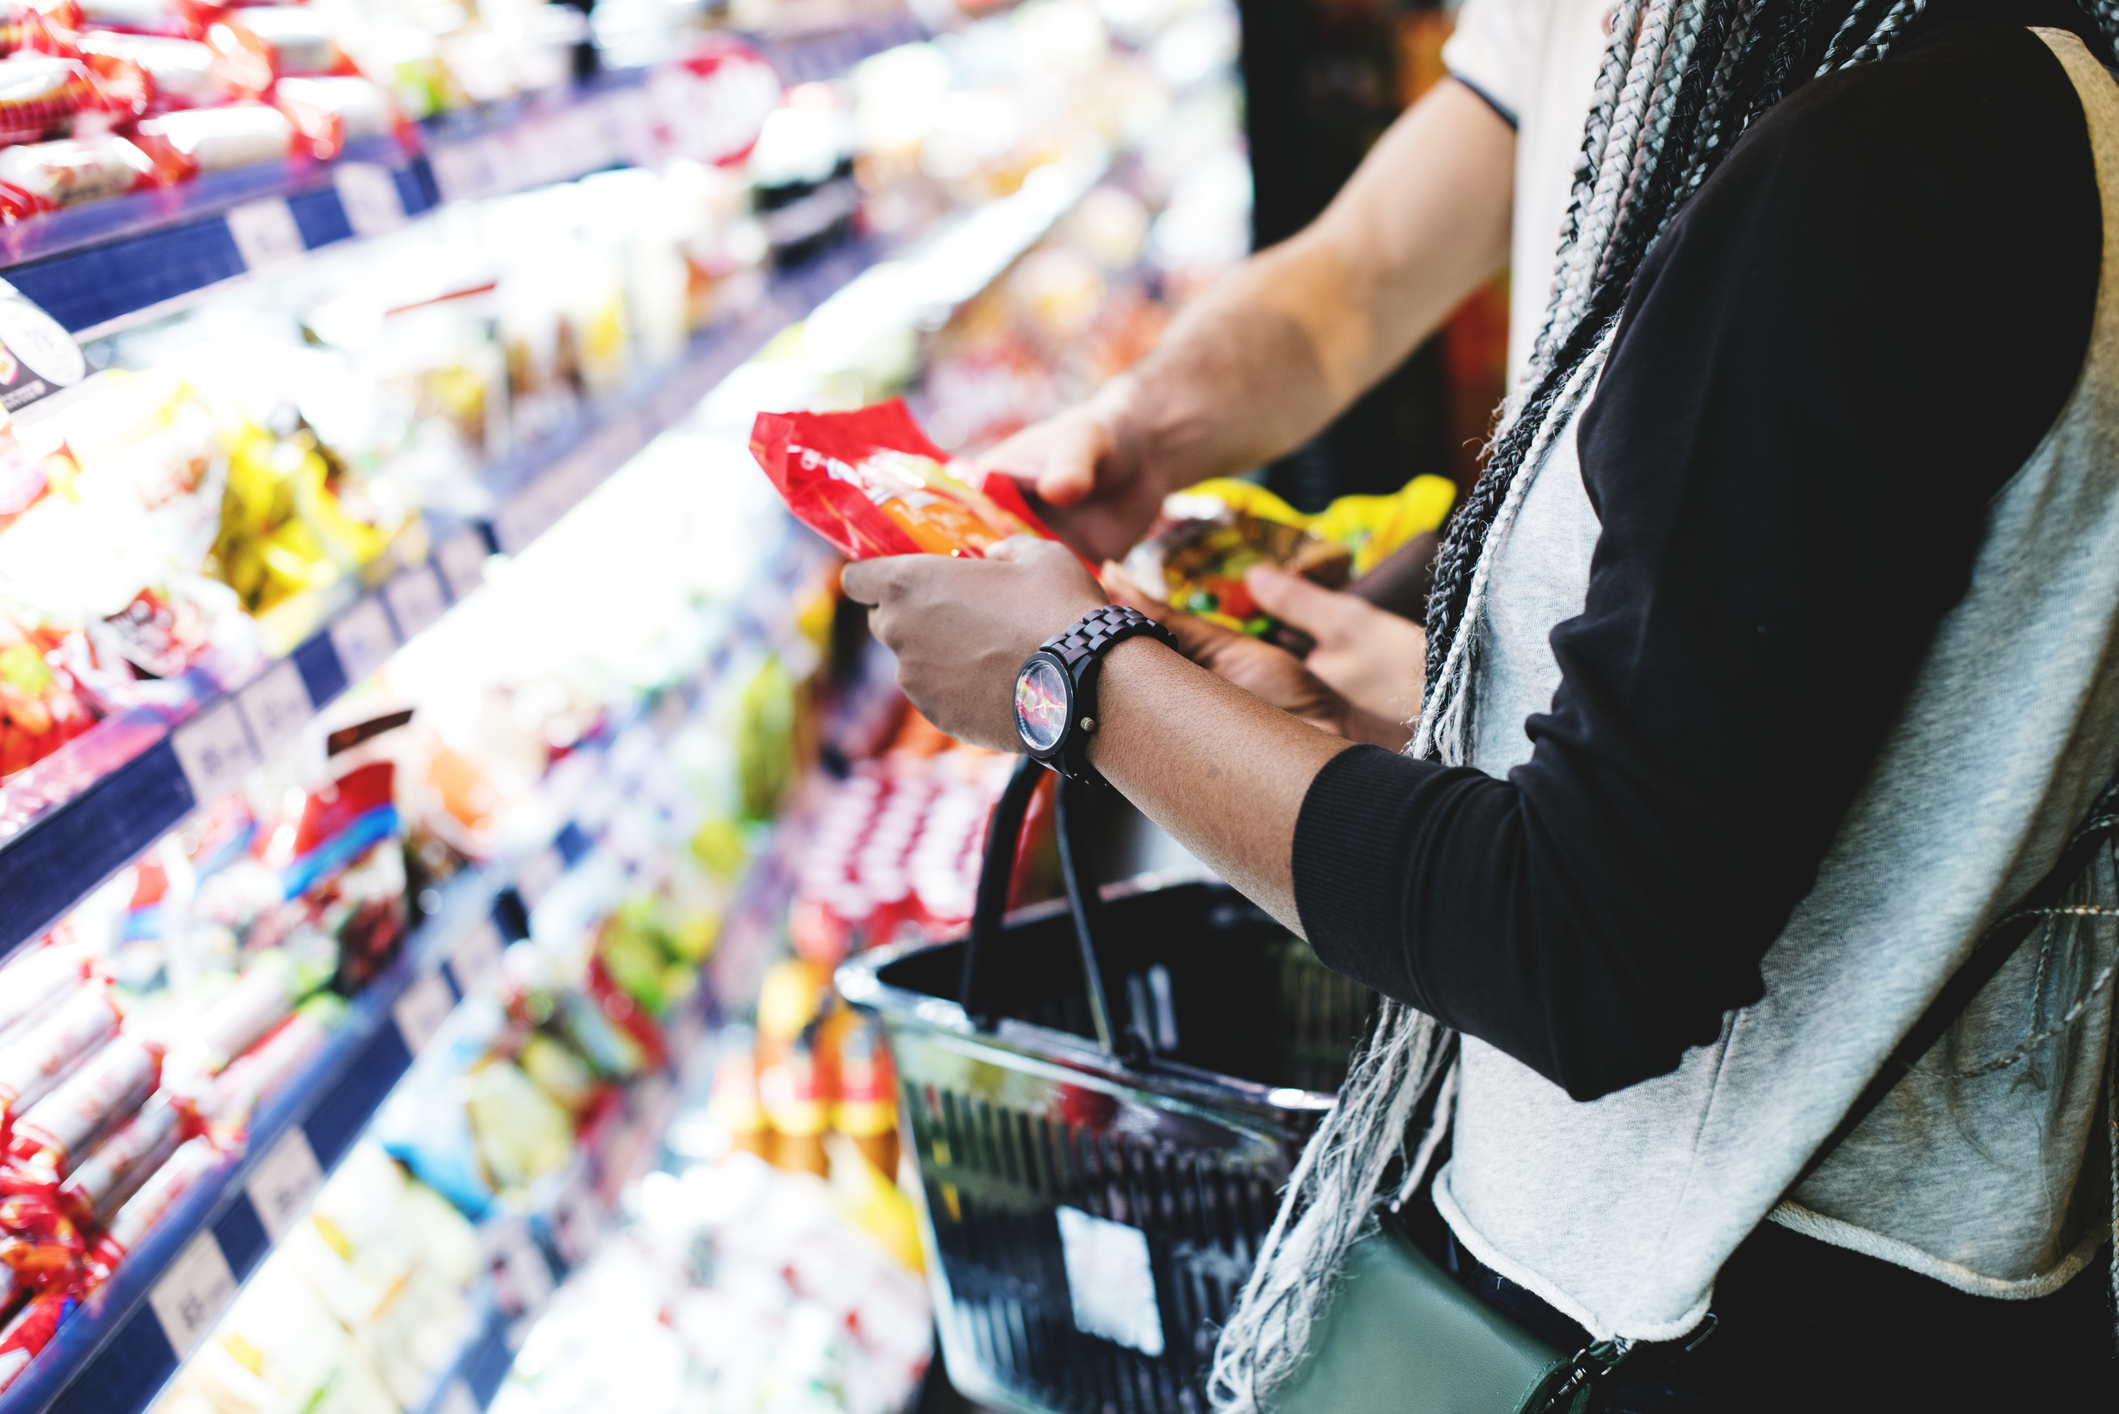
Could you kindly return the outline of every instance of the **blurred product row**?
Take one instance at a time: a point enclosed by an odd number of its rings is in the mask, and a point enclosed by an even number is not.
[[[91,378],[8,428],[0,533],[0,868],[61,809],[95,821],[114,771],[311,642],[330,641],[348,682],[331,695],[305,688],[292,728],[216,791],[188,762],[186,803],[143,853],[82,866],[85,896],[0,965],[0,1410],[279,1411],[885,1409],[905,1408],[929,1363],[931,1319],[913,1206],[898,1187],[897,1084],[878,1032],[834,996],[830,970],[853,949],[961,926],[1005,760],[946,739],[909,711],[836,587],[836,559],[788,517],[745,442],[759,410],[854,408],[903,391],[951,450],[975,450],[1142,355],[1175,306],[1244,254],[1248,200],[1227,5],[1036,0],[984,18],[929,17],[935,36],[779,94],[746,153],[727,163],[687,156],[442,211],[85,346]],[[363,604],[432,561],[440,582],[425,612],[392,598],[377,664],[341,632]],[[336,41],[373,78],[383,31],[431,19],[372,8]],[[865,270],[793,325],[775,292],[822,269]],[[585,459],[616,420],[640,450],[620,468]],[[529,20],[488,7],[456,22],[529,39]]]

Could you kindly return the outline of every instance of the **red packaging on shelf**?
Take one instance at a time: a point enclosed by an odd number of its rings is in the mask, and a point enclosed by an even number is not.
[[[49,999],[80,984],[87,976],[84,954],[77,945],[56,942],[26,949],[0,971],[0,1045],[4,1045],[11,1031],[18,1025],[33,1024],[33,1019],[46,1013]]]
[[[0,1391],[5,1391],[50,1341],[60,1326],[79,1303],[71,1294],[53,1291],[34,1297],[0,1332]]]
[[[1010,478],[988,472],[974,488],[944,468],[950,458],[921,432],[901,398],[846,413],[761,413],[755,420],[750,442],[751,452],[795,515],[850,559],[925,552],[977,558],[998,541],[1021,534],[1055,538],[1030,509]]]
[[[85,1248],[78,1230],[50,1196],[30,1193],[0,1195],[0,1264],[4,1264],[23,1287],[40,1290],[79,1290]]]

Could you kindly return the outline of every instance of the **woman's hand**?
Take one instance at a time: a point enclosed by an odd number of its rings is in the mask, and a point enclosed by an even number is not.
[[[1048,639],[1109,600],[1074,555],[1055,542],[1016,537],[995,546],[982,561],[921,553],[864,561],[846,566],[841,581],[848,598],[871,605],[870,630],[898,659],[898,682],[917,708],[941,730],[961,740],[1005,751],[1021,751],[1011,706],[1015,675],[1024,660]]]
[[[1397,721],[1372,712],[1345,696],[1299,659],[1280,647],[1171,608],[1147,596],[1118,564],[1107,562],[1102,571],[1103,584],[1113,601],[1139,609],[1170,629],[1188,658],[1257,697],[1329,733],[1398,750],[1409,739],[1409,732]]]
[[[1121,374],[1088,401],[1020,431],[977,459],[979,466],[1012,476],[1030,491],[1040,513],[1052,530],[1093,560],[1122,556],[1146,533],[1159,512],[1168,477],[1156,474],[1128,410],[1133,392],[1132,380]]]
[[[1303,663],[1311,672],[1362,710],[1390,722],[1409,722],[1417,717],[1423,693],[1426,644],[1424,628],[1352,594],[1325,589],[1299,576],[1257,566],[1246,574],[1246,586],[1260,607],[1275,618],[1308,634],[1316,644]]]

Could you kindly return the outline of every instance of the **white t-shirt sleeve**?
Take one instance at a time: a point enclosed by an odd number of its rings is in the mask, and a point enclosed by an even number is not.
[[[1515,125],[1532,95],[1543,41],[1555,0],[1465,0],[1457,14],[1454,31],[1441,53],[1448,72],[1474,89]]]

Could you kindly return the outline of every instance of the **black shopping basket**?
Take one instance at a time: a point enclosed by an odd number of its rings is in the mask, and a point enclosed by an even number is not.
[[[1203,1384],[1216,1336],[1248,1274],[1300,1148],[1332,1101],[1373,995],[1321,966],[1300,939],[1220,882],[1140,883],[1099,891],[1088,877],[1083,788],[1061,781],[1056,822],[1068,898],[1003,916],[1023,815],[1044,768],[1026,758],[995,809],[968,938],[863,953],[840,967],[839,988],[848,1001],[881,1016],[900,1075],[902,1129],[920,1168],[930,1269],[947,1372],[965,1396],[1015,1414],[1192,1414],[1205,1408]]]

